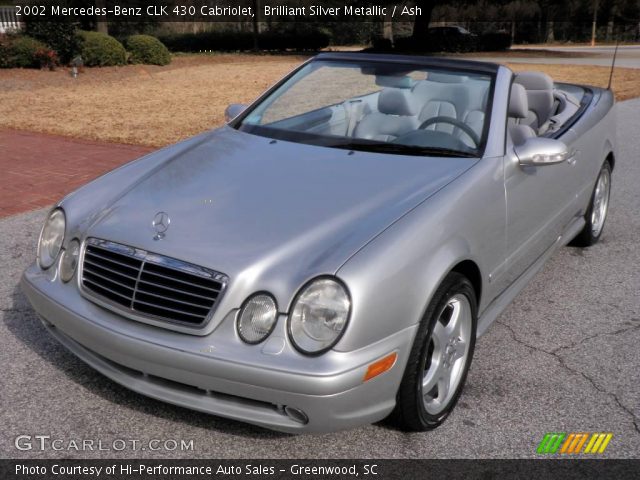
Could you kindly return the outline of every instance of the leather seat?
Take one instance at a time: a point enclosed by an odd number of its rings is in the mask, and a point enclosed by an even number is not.
[[[441,116],[450,117],[461,121],[470,126],[480,138],[484,126],[485,112],[488,94],[488,90],[484,82],[477,82],[466,76],[434,72],[430,72],[427,80],[418,82],[414,87],[413,91],[418,101],[423,104],[419,116],[420,123],[430,118]],[[464,131],[449,123],[442,122],[428,126],[427,130],[441,131],[452,134],[470,146],[475,146]]]
[[[512,83],[508,109],[508,129],[514,146],[522,145],[528,138],[536,137],[536,132],[528,124],[517,123],[528,117],[530,109],[529,110],[528,97],[525,88],[521,85],[517,83]]]
[[[534,71],[527,71],[516,74],[514,82],[525,87],[529,106],[528,116],[519,123],[531,126],[538,134],[542,134],[546,132],[549,126],[549,119],[552,113],[554,105],[554,87],[553,80],[545,73]]]
[[[420,123],[417,118],[418,108],[410,90],[397,88],[386,88],[381,90],[378,96],[377,111],[373,111],[364,115],[355,128],[353,136],[359,138],[389,142],[404,134],[417,129]]]
[[[440,116],[449,117],[462,120],[463,114],[469,104],[468,89],[461,84],[469,78],[463,76],[434,72],[430,72],[427,80],[421,81],[416,84],[413,90],[415,96],[417,100],[422,106],[418,118],[421,123],[428,119]],[[453,134],[456,129],[454,125],[447,123],[436,123],[426,128],[430,130],[440,131]]]

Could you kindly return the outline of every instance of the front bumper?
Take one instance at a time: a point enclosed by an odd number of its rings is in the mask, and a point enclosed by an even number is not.
[[[128,320],[92,303],[81,297],[74,282],[64,284],[32,264],[24,273],[21,284],[23,290],[50,333],[72,352],[88,364],[117,383],[147,396],[192,409],[290,433],[335,431],[381,420],[392,411],[416,327],[408,328],[367,347],[353,352],[330,351],[320,357],[307,357],[295,351],[286,337],[284,316],[280,317],[275,331],[264,344],[249,346],[238,339],[235,330],[235,311],[230,311],[212,334],[203,337],[174,332]],[[392,369],[366,383],[362,381],[369,364],[394,351],[399,355]],[[309,421],[304,423],[285,412],[285,406],[303,411]]]

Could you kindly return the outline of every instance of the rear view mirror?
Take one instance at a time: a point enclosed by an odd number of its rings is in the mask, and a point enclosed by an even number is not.
[[[247,105],[243,104],[230,104],[225,110],[225,121],[228,122],[232,120],[232,119],[236,117],[246,109]]]
[[[533,137],[526,140],[522,145],[515,147],[515,152],[521,166],[534,166],[551,165],[561,163],[565,161],[569,158],[569,152],[567,146],[561,141],[554,139]]]

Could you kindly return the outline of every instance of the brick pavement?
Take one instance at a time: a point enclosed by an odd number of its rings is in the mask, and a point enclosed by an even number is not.
[[[46,206],[54,203],[73,190],[102,174],[143,155],[154,149],[149,147],[115,144],[76,139],[37,133],[0,129],[0,218]]]

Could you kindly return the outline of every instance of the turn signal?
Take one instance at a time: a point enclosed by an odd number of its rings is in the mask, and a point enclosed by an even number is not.
[[[394,352],[379,360],[371,364],[370,364],[364,377],[363,382],[365,382],[391,369],[394,365],[397,359],[397,354],[398,353]]]

